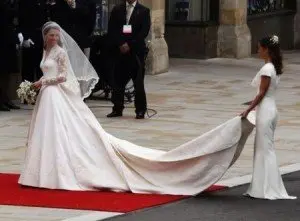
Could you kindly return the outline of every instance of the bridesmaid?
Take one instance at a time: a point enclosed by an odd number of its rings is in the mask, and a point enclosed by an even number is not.
[[[283,71],[282,56],[280,48],[279,39],[277,36],[269,36],[260,40],[258,44],[258,51],[260,58],[264,60],[265,63],[252,81],[252,86],[257,88],[258,92],[248,109],[241,114],[242,118],[246,118],[250,111],[256,108],[256,131],[254,147],[254,165],[252,180],[250,186],[245,195],[256,198],[275,200],[276,199],[294,199],[297,197],[292,197],[288,195],[283,183],[281,175],[279,171],[274,146],[274,134],[278,116],[275,98],[277,88],[280,80],[280,76]]]

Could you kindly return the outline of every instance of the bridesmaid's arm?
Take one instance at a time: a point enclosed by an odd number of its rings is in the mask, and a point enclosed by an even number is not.
[[[263,76],[265,75],[261,76],[261,80],[259,92],[252,102],[251,104],[244,113],[246,113],[246,117],[247,116],[249,112],[253,110],[261,101],[264,97],[266,93],[268,90],[271,80],[272,79],[268,76]]]
[[[56,60],[57,62],[58,69],[58,73],[57,77],[53,78],[42,78],[41,81],[42,81],[42,85],[54,85],[62,83],[66,81],[67,75],[67,57],[65,52],[63,50],[58,56]]]

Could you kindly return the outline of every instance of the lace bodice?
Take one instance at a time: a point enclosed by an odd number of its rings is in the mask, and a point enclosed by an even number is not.
[[[260,70],[257,74],[252,81],[251,85],[257,88],[258,93],[259,91],[259,89],[261,80],[261,76],[267,76],[271,78],[271,81],[267,92],[265,95],[265,97],[275,97],[276,92],[280,79],[280,78],[276,73],[276,71],[274,65],[271,63],[266,63]]]
[[[56,84],[61,83],[66,81],[67,75],[67,55],[64,49],[63,49],[57,45],[52,48],[48,55],[47,56],[45,50],[44,53],[43,58],[40,65],[43,73],[42,81],[43,85]]]

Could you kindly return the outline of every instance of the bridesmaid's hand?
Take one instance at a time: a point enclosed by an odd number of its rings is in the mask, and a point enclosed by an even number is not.
[[[249,111],[247,110],[245,111],[244,112],[240,114],[241,118],[243,119],[247,118],[247,117],[249,113]]]

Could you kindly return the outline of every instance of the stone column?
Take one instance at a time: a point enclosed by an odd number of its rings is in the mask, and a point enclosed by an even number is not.
[[[146,63],[146,74],[151,74],[151,75],[163,73],[168,71],[169,65],[168,47],[164,37],[165,29],[165,0],[140,0],[139,2],[144,5],[151,9],[151,17],[152,23],[150,32],[148,37],[149,45],[149,49],[150,49]]]
[[[296,13],[294,19],[294,46],[297,50],[298,49],[300,48],[300,0],[296,0]]]
[[[218,56],[221,57],[242,58],[251,56],[251,34],[247,24],[247,0],[220,0],[220,25],[218,29]]]

